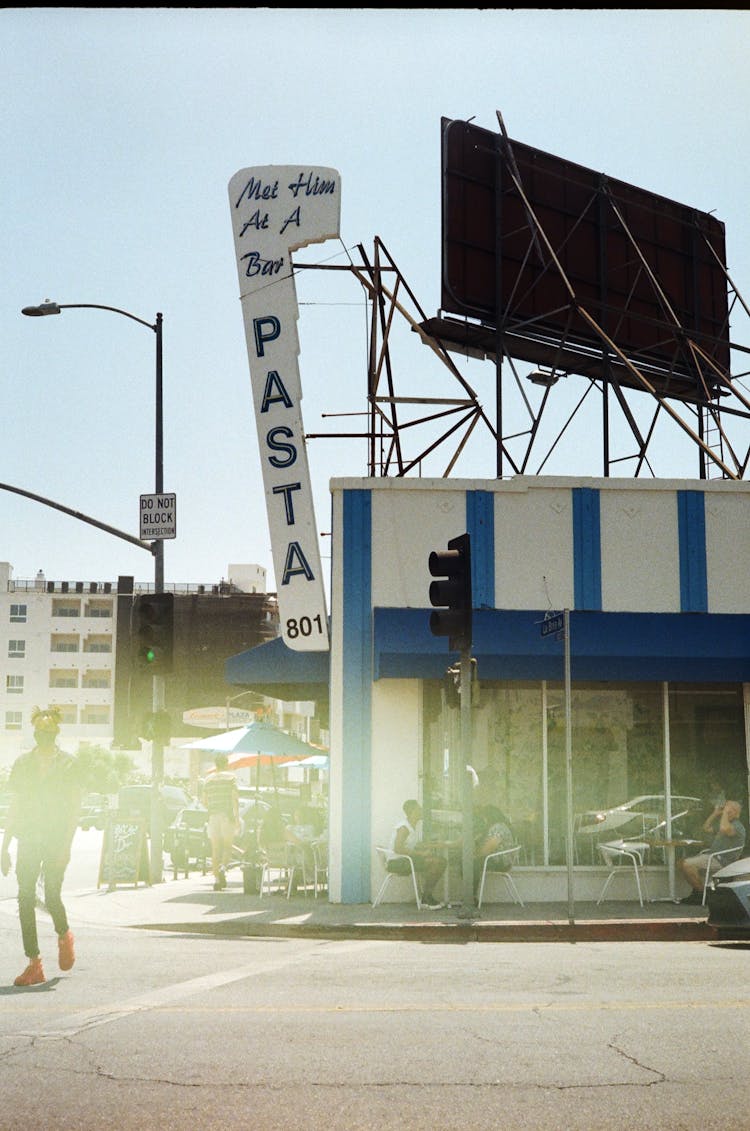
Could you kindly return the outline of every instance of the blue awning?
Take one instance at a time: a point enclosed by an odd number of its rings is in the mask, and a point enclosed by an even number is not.
[[[673,614],[570,612],[572,679],[602,681],[750,682],[750,615],[679,613]],[[480,680],[561,680],[563,676],[563,642],[552,636],[541,636],[544,610],[475,610],[472,654],[477,660]],[[224,667],[227,681],[285,701],[329,699],[330,656],[329,652],[299,652],[289,649],[280,637],[230,658]],[[439,679],[457,655],[448,651],[447,640],[432,636],[429,629],[430,609],[375,608],[374,613],[374,679]]]
[[[230,684],[249,687],[261,694],[288,702],[327,699],[329,691],[330,652],[302,652],[289,649],[280,636],[267,642],[229,658],[225,665],[225,677]]]
[[[750,616],[743,614],[674,613],[668,614],[571,611],[571,675],[576,680],[599,681],[750,682]],[[472,656],[476,657],[480,680],[561,680],[563,676],[563,641],[540,633],[545,610],[474,610]],[[449,652],[447,640],[430,634],[428,609],[375,608],[374,613],[374,678],[440,678],[458,654]]]

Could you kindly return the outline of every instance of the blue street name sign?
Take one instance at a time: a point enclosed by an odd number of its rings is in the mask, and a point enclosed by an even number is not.
[[[542,637],[563,631],[564,627],[564,614],[560,613],[546,618],[541,623],[541,633]]]

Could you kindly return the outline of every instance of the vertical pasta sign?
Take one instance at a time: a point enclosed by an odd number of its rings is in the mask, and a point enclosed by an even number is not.
[[[335,169],[301,166],[267,166],[242,169],[229,181],[229,196],[243,315],[283,640],[291,648],[301,651],[323,651],[329,648],[327,613],[301,409],[302,392],[299,368],[298,308],[290,255],[294,250],[338,236],[340,216],[340,176]]]

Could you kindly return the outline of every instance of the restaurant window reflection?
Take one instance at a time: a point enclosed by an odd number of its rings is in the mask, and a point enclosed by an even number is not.
[[[573,817],[624,804],[638,797],[665,794],[665,708],[669,710],[671,793],[703,797],[710,778],[720,775],[748,812],[742,686],[672,685],[666,701],[663,683],[574,683],[571,694]],[[472,765],[480,779],[491,780],[495,802],[508,816],[524,849],[523,863],[563,866],[567,859],[566,727],[563,683],[504,682],[482,683],[479,702],[472,710]],[[430,810],[436,810],[439,825],[451,816],[460,821],[462,780],[460,710],[438,681],[424,684],[424,738],[423,761],[425,818],[430,823]],[[596,863],[596,856],[578,855],[575,863]]]
[[[671,765],[673,791],[705,798],[712,781],[720,782],[727,796],[740,801],[747,815],[747,760],[745,746],[744,713],[742,687],[738,685],[685,685],[670,685],[669,694]]]

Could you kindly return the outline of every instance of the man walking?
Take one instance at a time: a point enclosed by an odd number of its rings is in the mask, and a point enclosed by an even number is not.
[[[6,877],[11,870],[10,843],[15,837],[19,916],[24,950],[29,963],[15,981],[16,986],[31,986],[44,983],[45,978],[38,940],[36,916],[36,891],[38,878],[43,874],[45,903],[58,936],[58,961],[61,971],[71,970],[75,960],[74,942],[61,896],[62,885],[80,812],[81,788],[78,763],[74,757],[60,750],[56,743],[59,730],[59,711],[55,708],[41,710],[37,708],[32,715],[35,740],[34,748],[17,759],[12,767],[8,782],[11,801],[0,851],[0,869]]]
[[[203,787],[203,801],[208,812],[208,834],[211,842],[212,858],[212,868],[214,876],[214,890],[223,890],[226,886],[226,868],[230,861],[234,841],[239,825],[239,797],[237,784],[234,774],[228,770],[228,755],[220,753],[215,758],[215,772],[205,780]]]

